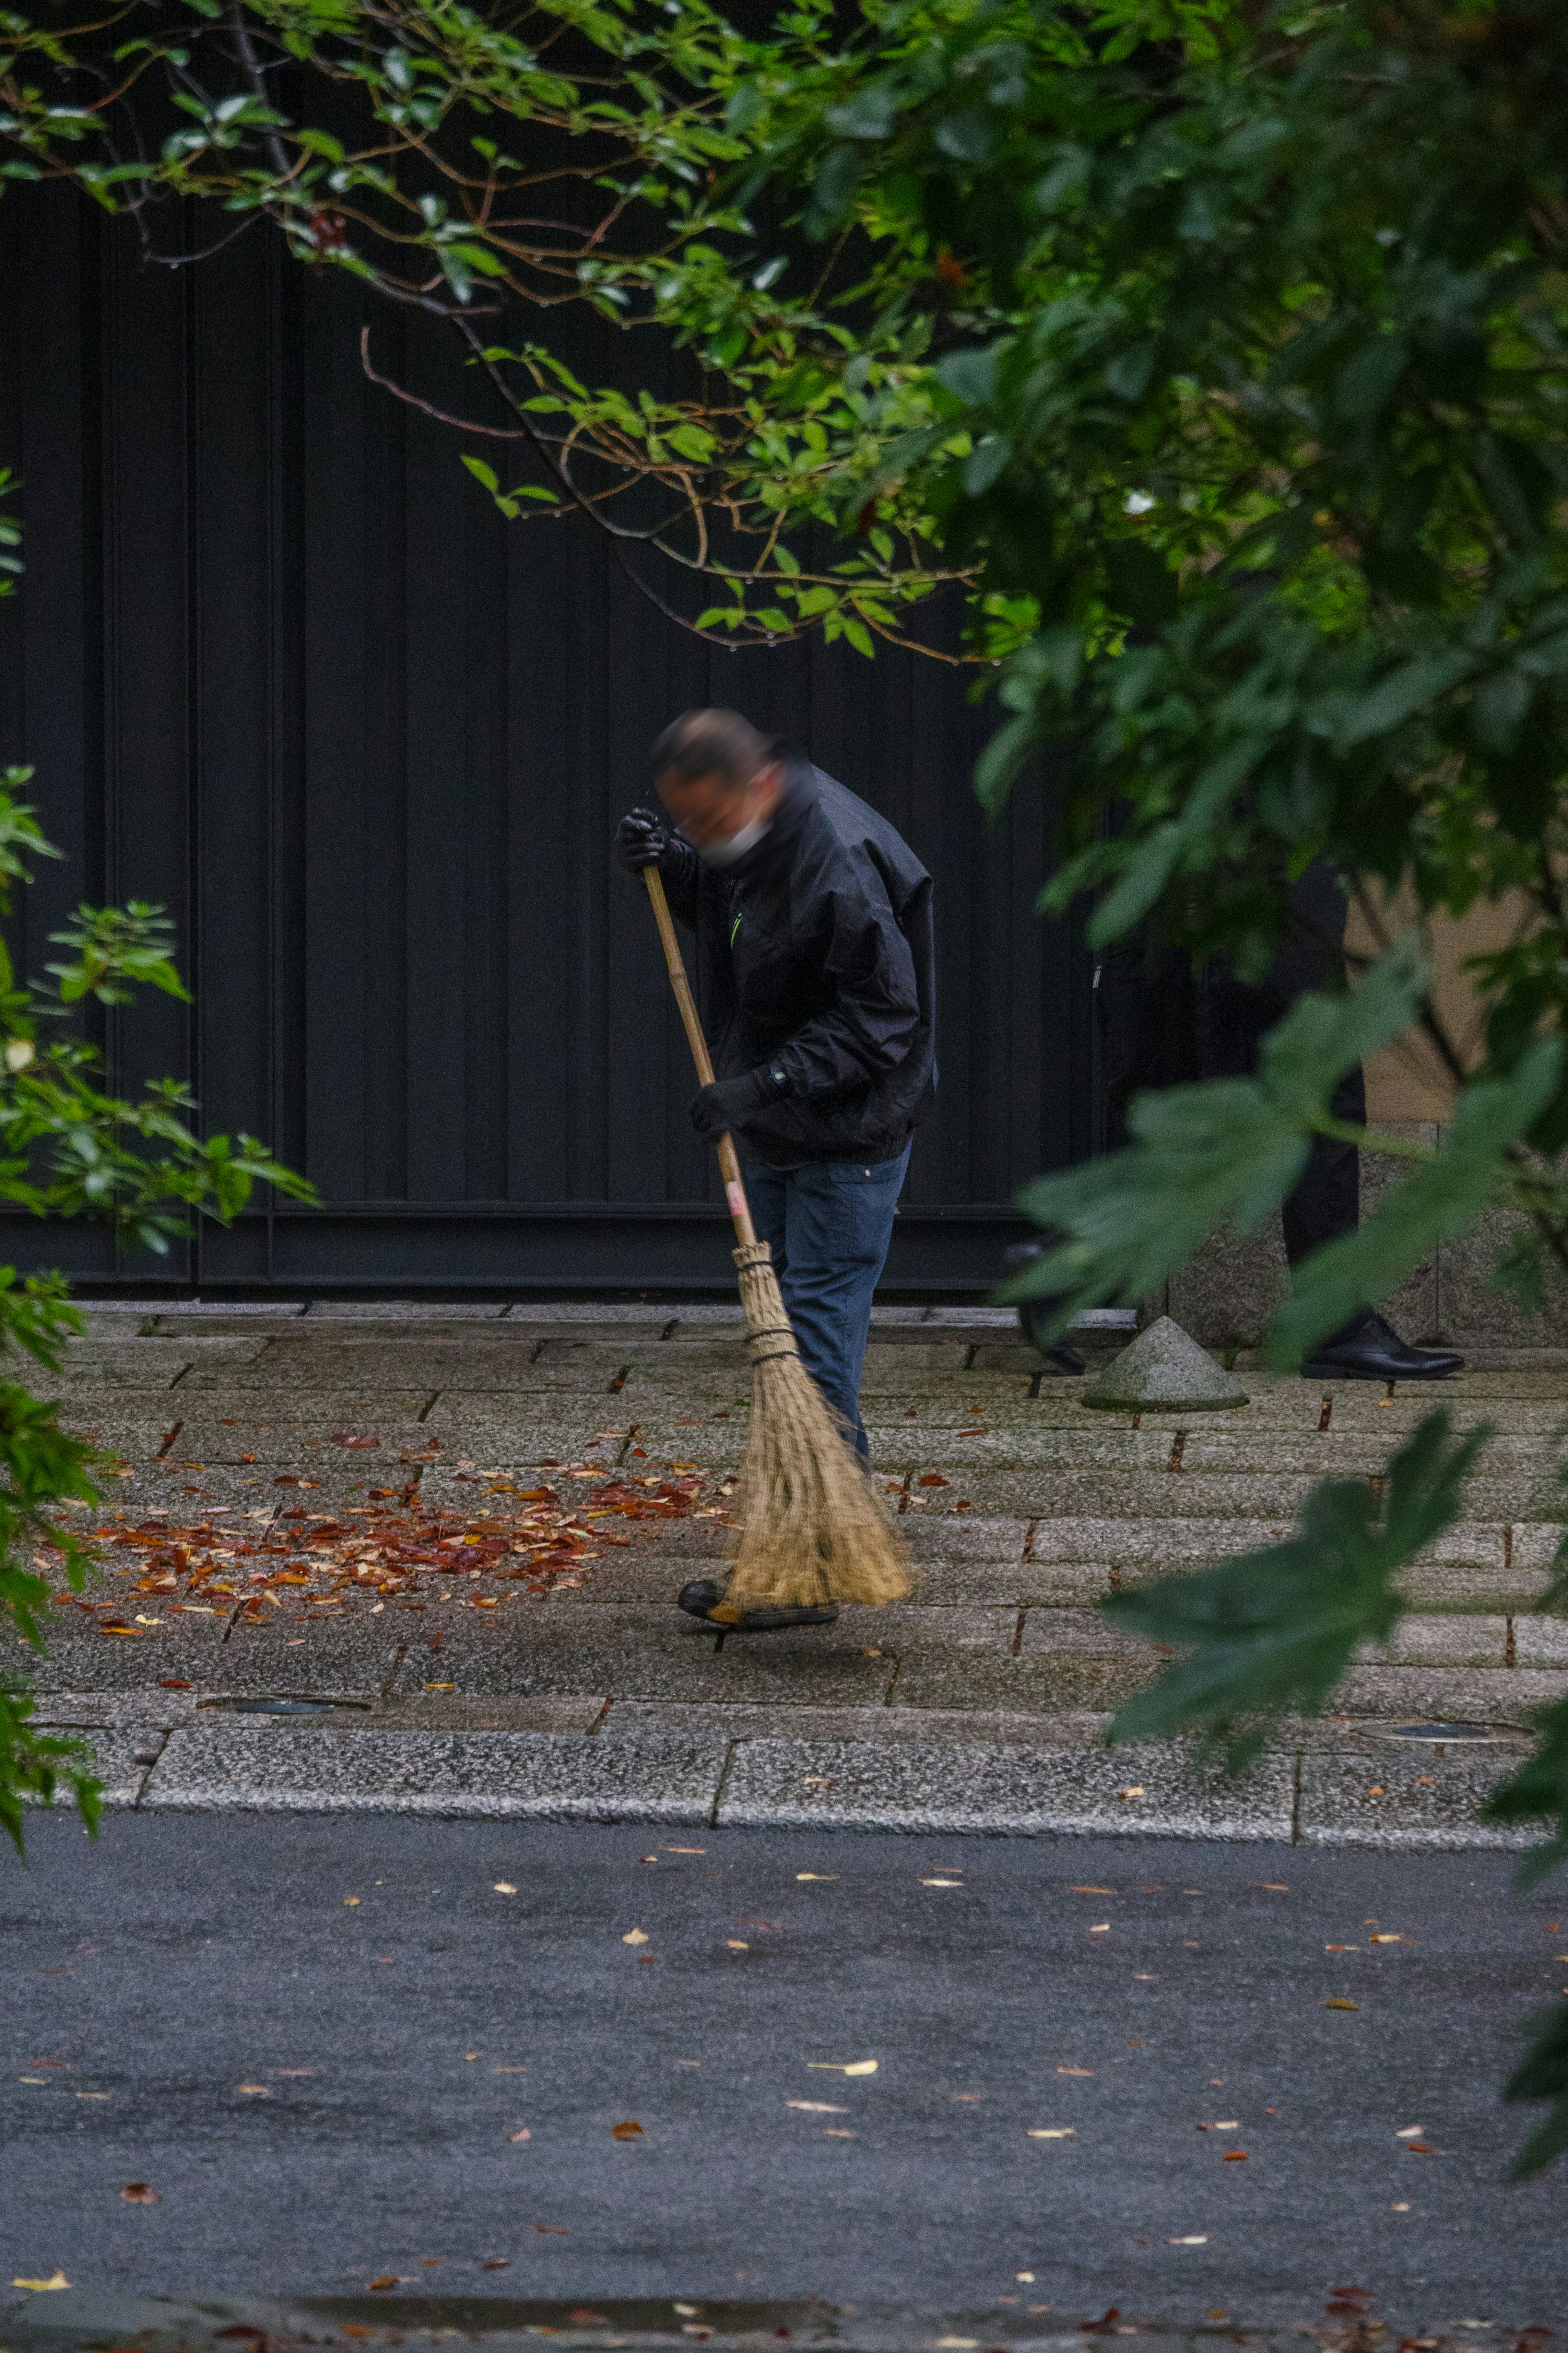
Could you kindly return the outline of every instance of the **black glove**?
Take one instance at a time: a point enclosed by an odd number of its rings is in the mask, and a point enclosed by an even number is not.
[[[742,1124],[759,1107],[784,1092],[782,1077],[765,1066],[731,1080],[715,1082],[702,1088],[692,1100],[689,1112],[697,1133],[711,1141]]]
[[[631,874],[637,877],[647,866],[657,865],[671,846],[671,833],[662,815],[645,807],[637,807],[622,818],[616,833],[616,846],[622,866]]]

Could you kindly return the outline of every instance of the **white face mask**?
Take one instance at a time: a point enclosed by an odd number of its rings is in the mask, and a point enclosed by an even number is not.
[[[726,838],[712,839],[701,846],[693,845],[702,861],[712,869],[724,869],[735,863],[760,841],[770,831],[771,819],[756,819],[743,826],[739,831]]]

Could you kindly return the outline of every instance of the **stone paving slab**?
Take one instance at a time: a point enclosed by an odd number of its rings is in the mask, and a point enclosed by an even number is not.
[[[445,1683],[464,1693],[615,1693],[617,1697],[721,1701],[735,1697],[872,1704],[884,1697],[896,1670],[891,1656],[864,1657],[861,1641],[843,1638],[837,1629],[808,1630],[719,1644],[710,1630],[670,1607],[626,1605],[611,1611],[513,1611],[478,1622],[470,1613],[443,1612],[440,1646],[434,1650],[423,1630],[415,1634],[391,1689],[406,1693]]]
[[[1518,1850],[1535,1843],[1545,1829],[1482,1823],[1478,1817],[1486,1799],[1517,1766],[1517,1755],[1500,1749],[1395,1757],[1385,1748],[1358,1757],[1315,1755],[1303,1759],[1298,1824],[1300,1839],[1308,1844],[1464,1849],[1486,1847]]]
[[[453,1734],[305,1731],[282,1721],[202,1724],[172,1733],[141,1800],[150,1810],[412,1813],[458,1818],[626,1820],[699,1823],[710,1819],[729,1746],[722,1738],[688,1738],[650,1730],[615,1740],[592,1740],[579,1735],[538,1733]]]
[[[1288,1758],[1265,1757],[1239,1778],[1195,1774],[1181,1750],[1163,1746],[1117,1750],[1029,1749],[797,1739],[762,1739],[739,1742],[718,1803],[717,1822],[826,1828],[867,1828],[1011,1834],[1150,1832],[1212,1839],[1290,1839],[1295,1773]]]

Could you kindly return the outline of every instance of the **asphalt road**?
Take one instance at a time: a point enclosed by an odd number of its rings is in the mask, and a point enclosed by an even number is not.
[[[1317,2316],[1331,2286],[1360,2285],[1405,2335],[1473,2322],[1468,2342],[1563,2318],[1563,2174],[1518,2189],[1503,2178],[1526,2121],[1497,2097],[1521,2020],[1568,1983],[1568,1894],[1515,1899],[1507,1856],[1369,1853],[1153,1841],[1005,1840],[295,1817],[114,1815],[95,1847],[63,1816],[35,1821],[26,1869],[0,1857],[5,2063],[0,2070],[0,2273],[132,2293],[351,2292],[395,2275],[397,2295],[825,2297],[840,2306],[984,2315],[980,2346],[1037,2331],[1039,2310],[1263,2325]]]

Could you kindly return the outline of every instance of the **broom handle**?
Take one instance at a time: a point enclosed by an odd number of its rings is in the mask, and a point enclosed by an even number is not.
[[[714,1073],[697,1008],[689,987],[662,881],[656,867],[650,863],[642,870],[664,949],[668,974],[700,1082],[705,1086],[714,1083]],[[728,1205],[739,1242],[743,1246],[755,1245],[756,1236],[731,1136],[726,1132],[718,1138],[718,1157]]]

